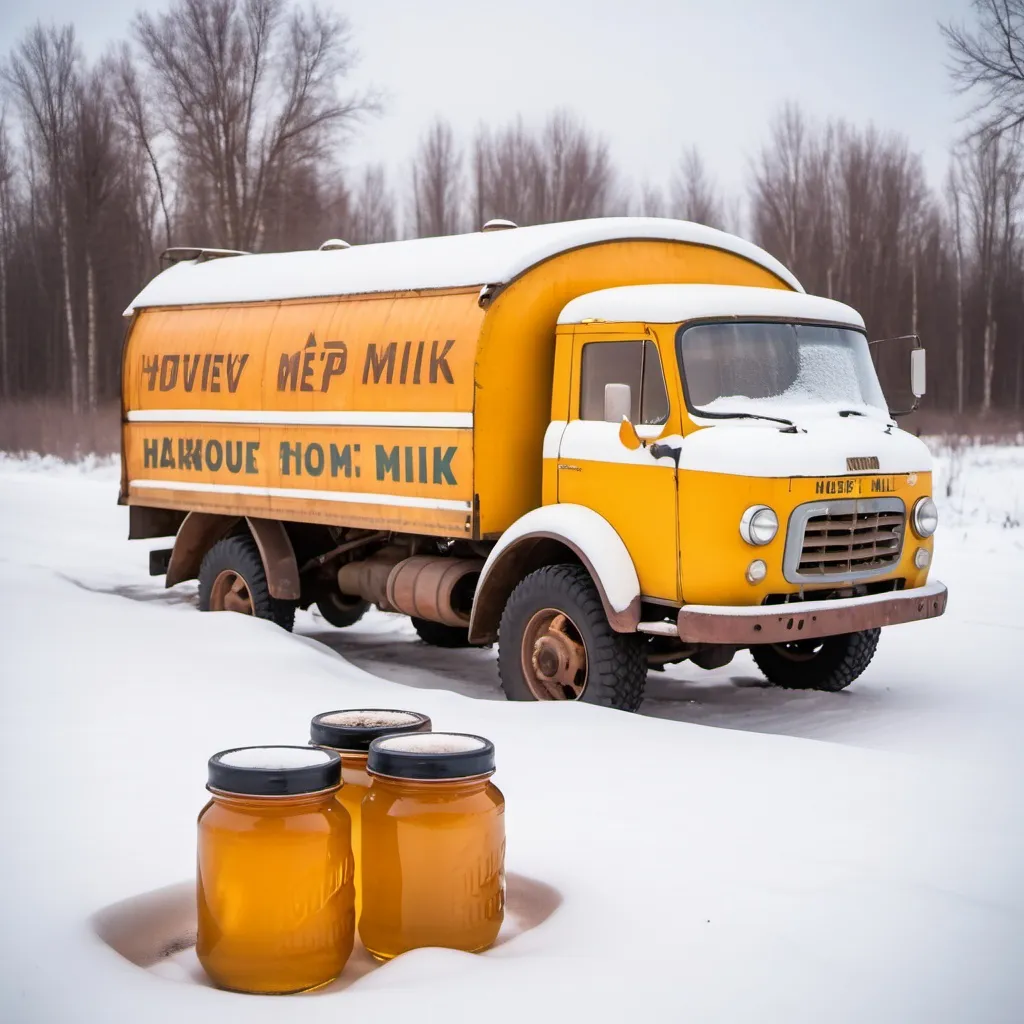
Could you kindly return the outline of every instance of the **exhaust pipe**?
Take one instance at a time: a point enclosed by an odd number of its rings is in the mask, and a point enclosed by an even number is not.
[[[387,547],[367,558],[346,563],[339,568],[337,575],[338,587],[343,594],[360,598],[379,607],[382,611],[395,611],[387,599],[387,585],[390,574],[407,556],[404,549],[396,547]]]
[[[345,564],[338,571],[338,585],[342,593],[358,597],[374,604],[384,611],[393,611],[455,627],[468,627],[477,582],[484,563],[482,559],[460,559],[436,556],[404,557],[402,549],[391,547],[383,550],[366,559]]]

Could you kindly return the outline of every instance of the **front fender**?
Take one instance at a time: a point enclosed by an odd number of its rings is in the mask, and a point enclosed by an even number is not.
[[[505,531],[487,558],[477,584],[469,629],[469,640],[474,643],[487,643],[496,641],[502,611],[513,590],[526,575],[546,565],[577,561],[586,568],[598,590],[610,625],[618,632],[634,632],[640,620],[641,601],[639,580],[627,548],[613,527],[601,516],[588,507],[572,504],[556,504],[535,509],[523,516]]]

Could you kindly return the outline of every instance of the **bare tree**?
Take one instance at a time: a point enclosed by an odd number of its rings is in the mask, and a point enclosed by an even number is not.
[[[717,189],[713,183],[698,149],[694,144],[684,150],[671,182],[671,211],[673,216],[718,228],[724,225],[724,205]]]
[[[471,153],[472,202],[476,227],[493,218],[511,219],[518,224],[528,225],[541,222],[544,216],[538,191],[539,181],[543,177],[538,141],[525,127],[520,117],[511,124],[493,132],[487,128],[479,129],[474,139]]]
[[[322,158],[326,146],[374,105],[371,99],[355,94],[340,95],[339,84],[355,63],[346,19],[315,8],[286,7],[286,0],[177,0],[168,12],[156,15],[140,12],[134,24],[135,38],[160,103],[161,123],[187,164],[206,176],[211,184],[220,239],[229,247],[253,249],[261,238],[261,209],[266,192],[279,187],[288,167]]]
[[[55,218],[63,282],[63,299],[72,410],[76,415],[80,408],[80,371],[72,300],[70,259],[68,238],[65,161],[74,135],[75,100],[78,86],[79,58],[73,26],[45,28],[37,23],[16,48],[3,70],[3,75],[13,90],[46,172],[51,215]]]
[[[1022,184],[1021,158],[1016,144],[997,135],[975,136],[962,162],[963,188],[975,272],[980,286],[982,315],[982,413],[991,412],[996,358],[998,323],[996,315],[997,288],[1009,278],[1011,262],[1016,258],[1016,231]]]
[[[386,170],[382,164],[373,164],[365,167],[350,201],[351,210],[345,231],[346,239],[352,244],[389,241],[397,238],[396,209],[394,194],[388,185]]]
[[[99,69],[86,76],[77,88],[75,126],[77,143],[74,160],[70,160],[70,186],[74,191],[83,230],[85,275],[87,340],[87,400],[89,409],[96,409],[98,396],[98,362],[96,261],[98,223],[116,185],[119,172],[112,104],[103,72]]]
[[[569,112],[562,110],[550,116],[541,135],[538,151],[539,160],[537,193],[543,222],[550,222],[604,216],[612,197],[614,174],[607,143],[604,139],[592,136],[586,127]]]
[[[10,373],[8,317],[8,262],[12,239],[12,182],[14,174],[13,158],[6,122],[6,111],[0,111],[0,395],[6,399],[10,397],[12,391]]]
[[[455,142],[453,130],[448,122],[438,118],[428,129],[421,141],[412,168],[412,190],[413,212],[416,234],[420,237],[455,234],[461,229],[463,157]]]
[[[956,275],[956,326],[955,349],[956,383],[956,413],[962,416],[964,409],[966,382],[965,371],[966,367],[964,341],[964,273],[962,207],[962,183],[958,166],[955,162],[950,168],[947,187],[948,199],[951,209]]]
[[[152,107],[152,99],[147,94],[128,46],[123,43],[111,60],[110,66],[114,83],[115,113],[123,129],[134,144],[144,154],[152,179],[162,217],[166,247],[170,247],[172,243],[171,220],[165,175],[158,158],[156,148],[159,132]]]
[[[649,217],[667,217],[667,206],[664,194],[661,188],[649,182],[645,182],[641,184],[638,206],[638,215]]]
[[[974,132],[985,135],[1006,133],[1024,125],[1024,0],[971,0],[978,23],[973,30],[953,23],[942,25],[941,30],[947,42],[951,60],[950,70],[954,84],[961,93],[981,94],[972,113],[974,120]]]

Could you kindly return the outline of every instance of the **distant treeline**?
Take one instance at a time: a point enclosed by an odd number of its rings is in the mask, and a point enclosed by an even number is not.
[[[265,251],[315,247],[331,235],[359,243],[473,230],[494,216],[525,224],[626,213],[680,217],[746,234],[791,267],[809,291],[848,301],[863,313],[873,338],[920,333],[931,352],[929,407],[950,412],[1020,412],[1024,398],[1024,159],[1019,138],[1024,106],[1024,0],[975,0],[972,26],[944,28],[954,63],[954,83],[977,100],[976,115],[939,188],[929,182],[905,138],[839,120],[815,124],[793,103],[780,109],[751,164],[744,196],[723,195],[698,150],[681,137],[679,163],[667,188],[631,184],[612,160],[607,142],[572,113],[557,110],[539,127],[514,118],[459,139],[443,118],[428,128],[402,169],[369,164],[356,173],[359,124],[382,111],[377,97],[347,88],[356,53],[345,18],[293,0],[176,0],[161,14],[138,14],[127,36],[98,61],[85,61],[71,26],[34,26],[1,63],[4,114],[0,122],[0,398],[62,397],[74,412],[93,408],[118,396],[124,306],[159,267],[159,252],[174,244]],[[903,382],[906,351],[883,356],[883,380]]]

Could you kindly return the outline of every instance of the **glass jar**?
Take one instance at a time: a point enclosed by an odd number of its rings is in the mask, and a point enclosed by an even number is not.
[[[386,709],[351,709],[326,712],[315,716],[310,722],[310,742],[316,746],[334,751],[341,756],[343,784],[336,797],[349,814],[352,831],[352,845],[355,856],[355,896],[357,921],[361,908],[361,803],[371,784],[366,769],[369,746],[374,739],[395,733],[430,732],[432,722],[428,716],[414,712]]]
[[[446,732],[381,738],[371,744],[367,765],[372,784],[362,804],[363,902],[358,931],[366,949],[378,960],[388,960],[408,950],[423,947],[445,947],[477,953],[493,944],[503,921],[505,890],[504,796],[489,780],[494,771],[494,744],[481,737]]]
[[[290,993],[317,988],[337,978],[348,959],[354,943],[354,870],[349,817],[336,798],[341,772],[340,756],[332,752],[305,747],[271,746],[233,749],[216,754],[209,760],[208,787],[212,797],[198,818],[197,898],[198,914],[197,959],[218,987],[250,993]]]

